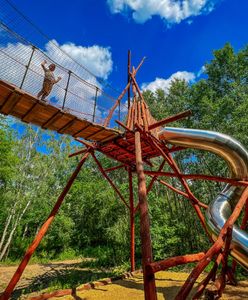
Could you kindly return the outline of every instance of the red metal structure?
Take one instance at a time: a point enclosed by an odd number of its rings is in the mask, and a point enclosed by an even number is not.
[[[226,283],[226,279],[232,280],[233,274],[227,264],[233,225],[246,203],[246,208],[242,228],[246,226],[248,218],[248,207],[247,203],[248,193],[248,182],[244,180],[240,181],[234,179],[192,174],[182,174],[172,155],[173,152],[185,149],[179,146],[169,146],[158,138],[158,132],[161,126],[189,116],[192,112],[186,111],[159,121],[155,120],[151,114],[136,80],[136,75],[144,60],[142,60],[139,66],[131,70],[130,51],[128,57],[128,81],[126,87],[116,101],[104,123],[104,127],[99,129],[84,139],[76,138],[84,147],[69,156],[83,155],[78,165],[58,199],[50,214],[27,251],[24,257],[0,299],[4,300],[9,299],[13,291],[32,255],[44,236],[57,213],[65,197],[87,158],[91,155],[103,176],[109,183],[129,211],[130,217],[130,257],[131,271],[135,271],[135,238],[134,221],[135,215],[139,214],[140,220],[140,233],[142,252],[142,265],[144,281],[144,292],[146,300],[157,300],[155,277],[156,272],[178,265],[197,262],[197,264],[175,298],[182,300],[187,298],[196,280],[210,262],[214,260],[214,265],[211,271],[199,286],[193,299],[198,299],[211,279],[215,278],[218,266],[222,264],[217,293],[221,296]],[[153,262],[152,245],[150,231],[149,212],[147,196],[155,181],[184,196],[190,203],[194,209],[203,227],[213,244],[208,251],[176,257],[169,258],[158,262]],[[208,206],[199,201],[192,193],[186,179],[204,179],[230,183],[234,185],[245,187],[241,197],[228,220],[223,227],[217,239],[213,241],[207,230],[203,212]],[[128,93],[128,112],[125,124],[117,120],[117,124],[124,130],[120,133],[106,128],[125,93]],[[122,169],[128,173],[129,189],[129,200],[128,202],[107,174],[117,169]],[[107,169],[103,168],[95,153],[100,152],[115,161],[120,162],[118,166]],[[159,176],[177,177],[181,182],[184,192],[164,181],[159,179]],[[11,112],[10,105],[16,105],[17,98],[9,95],[11,102],[4,101],[0,105],[0,109]],[[135,207],[133,188],[133,178],[136,174],[138,179],[138,202]],[[158,170],[152,170],[153,165],[150,160],[156,157],[162,157],[163,161]],[[93,141],[92,137],[105,130],[109,131],[107,138]],[[165,164],[169,165],[173,172],[162,172]],[[148,186],[146,182],[146,175],[152,178]],[[73,120],[68,120],[68,125],[72,126]],[[95,125],[91,123],[87,127]],[[133,97],[131,102],[131,92]],[[149,171],[146,166],[150,167]]]

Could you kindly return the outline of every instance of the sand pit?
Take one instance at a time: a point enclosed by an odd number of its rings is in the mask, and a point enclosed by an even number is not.
[[[142,300],[144,299],[142,274],[138,272],[135,276],[121,280],[118,280],[108,284],[99,286],[88,290],[80,290],[83,286],[79,286],[74,292],[73,296],[54,297],[48,299],[73,300],[100,300],[124,300],[128,299],[137,300]],[[182,285],[186,279],[189,273],[177,272],[167,272],[163,271],[156,274],[156,282],[158,298],[160,300],[173,300]],[[228,285],[222,298],[220,299],[226,299],[239,300],[248,299],[248,281],[241,281],[237,287],[230,286]],[[192,296],[195,290],[195,288],[191,294]],[[201,299],[209,299],[204,297]],[[196,281],[199,283],[200,280]],[[191,296],[188,298],[191,299]]]

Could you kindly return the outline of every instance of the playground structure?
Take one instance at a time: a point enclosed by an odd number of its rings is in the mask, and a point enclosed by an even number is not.
[[[105,99],[109,99],[100,88],[82,79],[72,72],[63,68],[65,88],[59,86],[54,88],[64,90],[59,92],[54,96],[57,102],[44,103],[36,98],[34,90],[38,79],[42,81],[39,65],[44,55],[42,51],[29,44],[25,62],[15,52],[0,50],[0,64],[8,66],[0,70],[0,110],[2,114],[15,116],[25,122],[34,124],[46,129],[54,130],[61,134],[68,134],[75,138],[84,147],[69,156],[82,156],[80,161],[57,200],[53,209],[24,256],[20,264],[0,299],[9,299],[32,255],[44,236],[57,213],[65,197],[86,160],[91,155],[103,176],[115,191],[130,213],[130,257],[131,271],[135,271],[135,243],[134,218],[137,213],[140,217],[140,231],[145,300],[152,300],[157,299],[154,273],[178,265],[197,262],[195,267],[182,287],[175,299],[180,300],[186,299],[198,277],[210,262],[214,262],[212,269],[198,287],[193,299],[199,299],[210,280],[216,280],[217,292],[220,297],[228,280],[235,283],[234,273],[236,261],[248,269],[248,235],[244,230],[248,220],[248,153],[237,141],[225,135],[208,131],[167,127],[161,128],[166,124],[189,116],[192,112],[186,111],[159,121],[155,120],[151,114],[136,80],[136,76],[144,60],[135,68],[131,68],[131,56],[129,51],[128,60],[128,82],[123,91],[106,113],[99,113],[99,108]],[[157,262],[153,260],[147,197],[155,182],[159,182],[189,200],[212,244],[210,248],[205,252],[174,257]],[[224,158],[231,170],[231,177],[227,178],[197,174],[182,174],[171,153],[178,151],[182,151],[186,148],[195,148],[210,151]],[[188,179],[212,180],[227,183],[226,187],[208,207],[194,196],[187,182]],[[129,198],[127,202],[107,173],[120,169],[128,173],[129,183]],[[96,156],[96,151],[101,153],[120,164],[105,170]],[[179,189],[160,179],[161,176],[178,178],[184,191]],[[121,101],[127,93],[127,114],[125,122],[121,122]],[[138,205],[134,206],[133,179],[134,174],[138,179]],[[241,229],[234,224],[245,206],[245,210]],[[164,160],[156,171],[151,159],[160,157]],[[119,116],[118,124],[119,130],[108,128],[115,117]],[[78,104],[87,99],[91,101],[92,108],[91,112],[83,105]],[[231,269],[228,265],[227,261],[229,253],[235,260]],[[164,172],[163,169],[166,164],[171,168],[171,172]],[[13,34],[8,27],[3,26],[7,35]],[[222,265],[220,275],[216,278],[218,266]],[[151,179],[149,185],[145,184],[148,175]],[[20,44],[20,38],[15,34],[12,38],[17,38]],[[78,81],[82,85],[78,89]],[[54,61],[47,56],[48,61]],[[83,92],[84,99],[80,98]],[[102,120],[103,115],[107,116]]]

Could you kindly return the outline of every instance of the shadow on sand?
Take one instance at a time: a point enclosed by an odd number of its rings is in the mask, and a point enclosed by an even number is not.
[[[11,299],[19,299],[20,297],[33,292],[39,292],[39,291],[51,288],[50,290],[63,289],[72,289],[76,292],[76,287],[84,283],[93,281],[108,277],[113,277],[114,273],[99,269],[95,264],[89,261],[84,261],[79,263],[67,264],[59,263],[43,264],[41,265],[45,267],[49,267],[49,271],[46,272],[41,275],[37,276],[31,280],[31,282],[27,284],[23,287],[17,288],[12,295]],[[76,295],[74,291],[72,295],[75,299],[80,300],[81,298]]]

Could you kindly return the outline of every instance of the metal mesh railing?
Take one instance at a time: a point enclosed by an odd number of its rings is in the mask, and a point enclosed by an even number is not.
[[[29,93],[36,96],[42,88],[44,77],[44,72],[40,64],[46,59],[48,65],[53,62],[56,66],[54,73],[56,78],[59,76],[62,78],[58,83],[54,84],[51,92],[48,97],[50,104],[60,108],[82,119],[85,119],[102,125],[114,103],[117,96],[116,91],[112,92],[116,95],[111,96],[106,92],[106,88],[100,83],[98,78],[81,65],[76,63],[72,58],[62,51],[54,41],[47,43],[44,51],[36,47],[14,31],[1,20],[6,19],[9,23],[13,21],[12,26],[17,26],[17,20],[10,18],[3,9],[0,13],[0,78],[9,82]],[[113,120],[124,120],[127,112],[127,106],[121,103],[113,115],[110,123],[110,127],[116,126]],[[123,103],[125,103],[125,99],[122,99]]]

